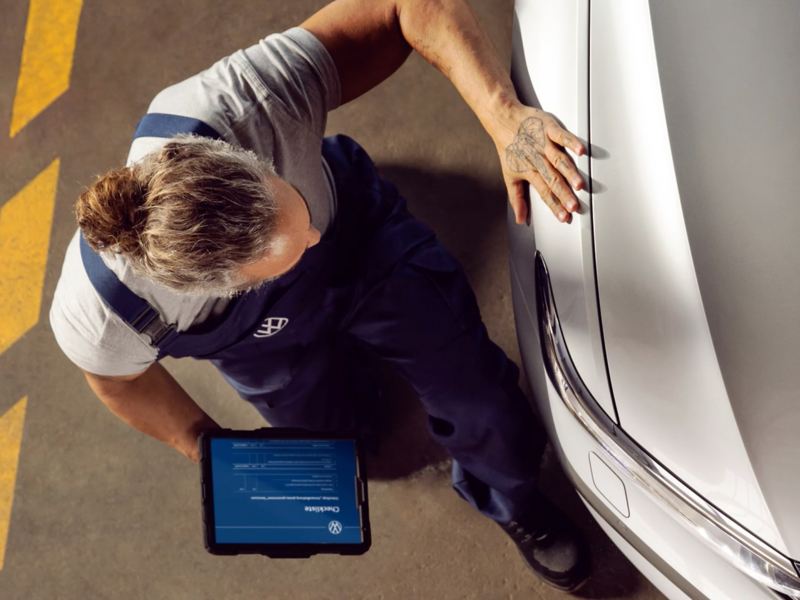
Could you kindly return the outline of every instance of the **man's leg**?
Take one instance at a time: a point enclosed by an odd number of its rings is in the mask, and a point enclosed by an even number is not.
[[[239,394],[252,404],[273,427],[296,427],[322,433],[357,433],[359,425],[357,406],[362,398],[376,392],[376,384],[360,367],[360,362],[353,359],[360,350],[350,337],[342,334],[329,333],[318,338],[304,350],[286,383],[281,387],[267,393],[249,394],[245,391]],[[264,357],[264,368],[270,369],[270,355]],[[332,313],[330,319],[341,318]]]
[[[472,290],[459,264],[438,242],[434,240],[414,250],[387,278],[364,293],[347,317],[343,326],[381,358],[390,362],[406,377],[419,396],[429,415],[429,431],[453,456],[453,487],[461,496],[482,513],[500,523],[506,523],[529,511],[528,502],[535,493],[538,468],[545,440],[545,434],[518,385],[518,368],[488,336]]]
[[[543,429],[517,384],[518,369],[502,350],[489,339],[470,285],[459,264],[436,239],[414,249],[384,280],[365,291],[348,315],[345,327],[383,359],[389,361],[410,381],[428,412],[430,433],[453,455],[453,488],[468,502],[485,515],[495,520],[511,537],[529,567],[552,586],[568,591],[576,590],[588,577],[588,550],[572,523],[535,488],[538,468],[546,437]]]

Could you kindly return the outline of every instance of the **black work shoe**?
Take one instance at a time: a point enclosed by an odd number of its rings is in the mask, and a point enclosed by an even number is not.
[[[589,576],[589,553],[588,548],[582,536],[567,517],[546,499],[542,497],[536,500],[536,506],[525,519],[513,520],[501,526],[512,539],[529,567],[546,583],[560,590],[570,592],[575,591],[585,583]]]

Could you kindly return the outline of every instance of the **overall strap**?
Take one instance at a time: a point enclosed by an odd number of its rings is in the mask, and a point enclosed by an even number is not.
[[[116,274],[106,266],[102,259],[89,245],[81,232],[80,237],[80,252],[86,272],[94,287],[100,296],[110,308],[136,331],[149,337],[153,346],[157,346],[171,333],[175,330],[174,325],[164,323],[159,314],[147,301],[135,294],[119,280]]]
[[[122,283],[114,272],[106,266],[99,254],[92,249],[81,232],[80,237],[80,254],[87,274],[98,294],[113,311],[138,333],[148,335],[152,345],[159,350],[158,356],[159,360],[164,354],[161,345],[169,342],[177,333],[174,324],[167,324],[161,318],[157,310]],[[179,133],[195,133],[205,137],[222,138],[212,127],[200,120],[185,116],[162,113],[148,113],[139,121],[133,139],[141,137],[155,137],[170,138]]]
[[[163,113],[146,113],[139,122],[133,137],[134,140],[140,137],[153,137],[170,138],[181,133],[195,133],[201,136],[217,139],[222,139],[219,133],[206,123],[192,117]]]

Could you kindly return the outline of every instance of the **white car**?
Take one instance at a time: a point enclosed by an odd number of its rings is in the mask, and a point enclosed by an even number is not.
[[[562,465],[593,516],[622,552],[669,598],[752,599],[800,598],[800,447],[800,203],[795,161],[800,157],[800,2],[793,0],[518,0],[515,9],[512,73],[521,100],[554,114],[564,126],[587,142],[588,155],[573,158],[591,186],[577,194],[582,206],[570,224],[559,223],[532,187],[530,224],[517,226],[509,209],[509,234],[514,311],[525,370]]]

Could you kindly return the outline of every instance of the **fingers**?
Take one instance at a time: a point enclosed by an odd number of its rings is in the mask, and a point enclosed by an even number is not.
[[[526,222],[528,217],[528,206],[525,198],[524,181],[516,181],[507,185],[509,200],[515,215],[516,224],[521,224]]]
[[[547,129],[548,136],[551,140],[566,148],[570,149],[577,154],[581,155],[585,153],[585,147],[578,137],[558,126],[554,126]]]
[[[570,223],[572,219],[571,215],[561,204],[556,198],[547,184],[539,174],[533,173],[530,177],[530,181],[538,193],[540,197],[550,209],[559,221],[563,222]]]
[[[569,211],[573,211],[578,209],[579,205],[577,198],[566,183],[561,175],[550,163],[546,158],[537,152],[533,151],[526,153],[526,158],[536,169],[541,177],[563,206]]]
[[[570,184],[575,189],[581,189],[585,186],[583,179],[569,156],[562,152],[553,144],[548,144],[545,153],[547,158]]]
[[[558,170],[551,165],[547,158],[530,145],[517,145],[513,150],[513,154],[516,161],[526,163],[530,167],[523,170],[531,173],[529,180],[536,188],[542,198],[561,222],[571,222],[570,212],[577,211],[580,205],[576,197]],[[518,194],[515,192],[509,196],[512,206],[519,205]],[[510,168],[514,169],[507,155],[507,161]],[[520,224],[520,217],[516,209],[517,221]],[[517,171],[524,171],[518,167]],[[559,162],[563,164],[563,159]]]

